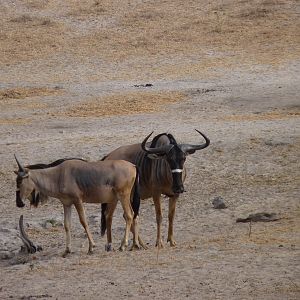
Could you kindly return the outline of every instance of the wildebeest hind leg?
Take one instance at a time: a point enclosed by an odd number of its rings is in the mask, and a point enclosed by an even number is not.
[[[126,221],[126,227],[124,237],[121,243],[120,250],[120,251],[124,251],[125,249],[128,245],[128,239],[129,233],[131,226],[133,218],[133,211],[130,204],[130,195],[127,196],[126,195],[123,199],[123,196],[121,202],[124,212],[124,216]]]
[[[140,249],[141,247],[139,243],[139,238],[138,221],[138,216],[135,217],[137,218],[134,218],[132,222],[131,229],[130,229],[133,234],[133,242],[132,246],[130,250]]]
[[[107,206],[106,216],[107,232],[107,243],[105,246],[105,250],[107,251],[111,251],[113,250],[112,245],[112,222],[113,214],[117,205],[117,202],[112,202],[114,203],[109,203]]]
[[[147,250],[148,248],[142,239],[138,231],[138,243],[143,249]],[[134,236],[134,229],[135,231],[134,226],[135,226],[134,224],[135,220],[133,220],[133,222],[131,226],[130,230]],[[123,213],[123,217],[125,220],[125,216]],[[137,217],[138,219],[138,216]],[[138,224],[137,225],[138,227]],[[139,229],[138,230],[139,232]]]
[[[69,254],[71,253],[71,231],[70,233],[71,227],[71,218],[72,206],[69,206],[63,205],[64,211],[64,226],[66,234],[66,248],[63,254],[63,257],[65,257]]]
[[[92,254],[93,252],[93,248],[95,245],[95,243],[89,229],[88,223],[87,222],[85,213],[83,205],[80,199],[78,199],[78,201],[74,203],[74,204],[79,216],[80,222],[85,230],[86,233],[89,241],[89,247],[88,254]]]

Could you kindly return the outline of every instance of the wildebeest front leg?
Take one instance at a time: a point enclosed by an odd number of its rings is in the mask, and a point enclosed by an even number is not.
[[[107,243],[105,246],[105,250],[107,251],[111,251],[113,250],[112,245],[112,222],[113,214],[117,205],[117,202],[112,202],[114,203],[109,203],[107,206],[106,218],[107,230]]]
[[[168,235],[167,242],[170,242],[170,246],[174,247],[175,245],[176,247],[176,243],[173,236],[173,226],[175,214],[175,211],[177,199],[179,197],[170,197],[169,200],[169,212],[168,216],[169,220]]]
[[[86,218],[85,211],[82,203],[81,200],[76,201],[74,204],[79,216],[80,222],[83,227],[84,228],[88,238],[89,242],[89,247],[88,254],[92,254],[93,252],[93,248],[95,245],[95,243],[91,234],[89,228]]]
[[[66,234],[66,248],[63,254],[63,257],[66,257],[70,252],[71,254],[71,231],[70,233],[71,227],[71,216],[72,208],[71,204],[70,206],[63,205],[64,211],[64,226]]]
[[[162,211],[161,204],[160,195],[155,195],[157,196],[153,196],[153,199],[155,207],[156,215],[157,229],[157,233],[156,246],[160,248],[163,248],[163,244],[161,236],[161,232],[162,218]]]

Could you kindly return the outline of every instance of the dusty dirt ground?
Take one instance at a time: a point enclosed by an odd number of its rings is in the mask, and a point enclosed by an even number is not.
[[[299,149],[300,83],[299,2],[286,0],[162,1],[91,1],[28,0],[24,1],[0,1],[0,217],[0,299],[120,299],[300,299],[300,213],[299,196],[300,176]],[[68,156],[97,160],[120,145],[139,142],[153,129],[155,133],[170,132],[181,142],[197,143],[200,139],[194,128],[201,130],[212,140],[211,146],[188,157],[186,164],[188,172],[184,193],[178,201],[175,222],[176,248],[167,245],[159,251],[154,247],[156,232],[154,208],[151,200],[141,202],[141,234],[150,247],[147,251],[104,252],[105,239],[99,236],[100,205],[85,205],[97,248],[92,256],[87,255],[87,241],[74,210],[72,232],[73,254],[65,259],[61,257],[65,245],[62,206],[55,198],[37,209],[29,208],[17,209],[15,205],[15,162],[12,154],[17,153],[24,164],[44,163]],[[20,254],[21,241],[18,237],[17,225],[20,214],[24,215],[27,231],[34,242],[43,246],[44,251],[31,255]],[[276,212],[282,219],[268,223],[252,223],[251,234],[249,224],[235,223],[236,219],[257,212]],[[119,206],[113,220],[114,247],[118,248],[125,226]],[[215,196],[223,196],[228,209],[214,210],[211,203]],[[164,213],[163,234],[166,243],[168,202],[166,198],[163,202]],[[135,86],[151,82],[151,87]]]

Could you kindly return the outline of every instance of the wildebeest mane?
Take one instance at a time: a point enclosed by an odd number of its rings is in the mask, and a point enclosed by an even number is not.
[[[59,159],[49,164],[42,164],[42,163],[30,165],[25,166],[25,168],[32,169],[44,169],[54,167],[59,165],[65,161],[70,160],[76,160],[87,161],[81,158],[61,158],[63,159]]]

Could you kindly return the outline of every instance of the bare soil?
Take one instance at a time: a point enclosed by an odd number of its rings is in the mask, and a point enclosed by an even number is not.
[[[300,299],[300,205],[299,201],[300,171],[299,155],[300,151],[300,73],[299,2],[290,0],[156,1],[91,1],[28,0],[24,1],[0,1],[0,280],[0,299],[102,299],[106,298],[161,299]],[[204,131],[212,142],[209,147],[188,157],[186,164],[188,172],[184,193],[178,201],[175,222],[176,247],[172,248],[166,243],[168,201],[163,199],[164,219],[163,223],[164,249],[155,249],[156,223],[152,200],[142,201],[139,230],[150,248],[144,251],[104,252],[105,238],[100,237],[100,205],[85,205],[97,248],[92,256],[87,255],[88,243],[74,209],[72,230],[73,254],[65,259],[61,255],[65,246],[62,206],[58,200],[53,199],[36,209],[28,207],[17,209],[15,203],[15,163],[13,154],[17,153],[24,164],[47,163],[63,157],[81,157],[96,161],[120,145],[139,142],[150,132],[171,132],[179,142],[197,143],[200,139],[194,128]],[[21,213],[24,217],[27,232],[34,242],[43,246],[43,251],[32,255],[19,254],[22,243],[18,236],[17,224]],[[236,223],[236,219],[261,212],[276,213],[281,219],[272,222]],[[118,248],[125,226],[119,206],[113,220],[113,245]],[[213,209],[212,201],[217,195],[224,199],[227,209]]]

